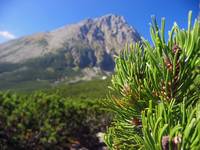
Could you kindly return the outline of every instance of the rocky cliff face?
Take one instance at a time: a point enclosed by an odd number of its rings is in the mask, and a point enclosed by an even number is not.
[[[80,22],[76,24],[68,25],[50,32],[43,33],[39,33],[11,41],[4,44],[0,45],[0,62],[13,63],[20,63],[28,61],[28,60],[49,55],[56,55],[61,52],[63,53],[69,65],[77,65],[80,67],[95,66],[104,66],[106,70],[105,64],[109,68],[109,62],[113,67],[112,56],[120,51],[126,43],[136,42],[140,40],[140,37],[136,30],[129,26],[123,17],[115,15],[110,14],[99,18],[91,19],[87,19]]]
[[[136,30],[130,26],[128,24],[122,16],[114,15],[110,14],[97,18],[84,20],[76,24],[67,25],[57,29],[49,32],[39,33],[32,35],[19,38],[0,45],[0,80],[3,73],[11,72],[15,72],[15,77],[18,76],[23,81],[24,74],[33,76],[32,72],[37,68],[37,71],[42,73],[40,73],[45,80],[45,75],[44,71],[48,72],[48,74],[53,72],[55,77],[60,71],[64,75],[63,70],[71,68],[77,68],[81,69],[88,68],[97,68],[103,71],[113,71],[114,67],[114,63],[113,56],[118,54],[123,48],[126,43],[134,43],[140,41],[140,36]],[[37,74],[34,79],[42,78]],[[18,72],[21,72],[20,75],[17,75]]]

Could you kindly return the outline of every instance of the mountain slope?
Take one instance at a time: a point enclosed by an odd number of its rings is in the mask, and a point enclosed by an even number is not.
[[[122,16],[119,16],[110,14],[97,18],[84,20],[76,24],[68,25],[49,32],[39,33],[19,38],[0,45],[0,79],[7,77],[13,78],[10,82],[37,80],[50,80],[55,81],[64,77],[77,76],[95,76],[104,72],[112,72],[114,68],[114,61],[113,56],[119,54],[120,51],[126,43],[134,43],[140,41],[140,37],[137,31],[129,25]],[[89,72],[87,68],[91,68]]]
[[[5,62],[18,63],[29,59],[43,56],[46,54],[58,52],[58,51],[67,49],[72,51],[76,49],[88,48],[95,49],[95,54],[97,55],[102,51],[109,53],[114,49],[116,52],[122,48],[126,42],[134,42],[140,40],[139,34],[133,28],[128,25],[122,16],[111,15],[107,15],[102,17],[93,19],[88,19],[76,24],[65,26],[50,32],[43,33],[39,33],[34,35],[24,37],[8,42],[4,44],[0,45],[0,62]]]

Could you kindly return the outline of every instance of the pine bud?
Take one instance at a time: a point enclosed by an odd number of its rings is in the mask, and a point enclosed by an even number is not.
[[[172,71],[173,67],[173,66],[169,58],[167,58],[169,57],[165,58],[165,64],[168,70]]]
[[[176,44],[172,47],[174,48],[172,49],[174,54],[179,53],[179,56],[181,52],[181,48]]]
[[[132,124],[136,126],[138,126],[142,124],[140,119],[136,118],[133,118],[132,120]]]
[[[163,136],[162,139],[162,149],[165,150],[169,150],[169,136]],[[172,141],[173,147],[172,149],[175,150],[179,149],[178,148],[178,144],[181,143],[181,137],[179,136],[175,136],[177,137],[174,137]]]

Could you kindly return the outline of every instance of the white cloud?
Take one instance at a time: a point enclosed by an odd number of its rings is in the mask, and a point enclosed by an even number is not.
[[[15,35],[7,31],[0,31],[0,37],[1,37],[8,40],[13,39],[17,38],[16,37]]]

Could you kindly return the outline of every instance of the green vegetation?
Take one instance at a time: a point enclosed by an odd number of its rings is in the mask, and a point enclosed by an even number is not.
[[[107,98],[108,90],[108,86],[110,86],[111,85],[110,78],[109,78],[105,80],[95,79],[97,80],[85,81],[81,81],[76,83],[66,84],[62,83],[59,85],[51,89],[49,89],[45,92],[52,93],[56,93],[60,96],[63,97],[67,97],[73,99],[79,99],[83,100],[88,99],[92,100],[95,99],[103,99]]]
[[[176,150],[187,149],[195,150],[200,149],[200,87],[200,74],[199,70],[200,62],[199,58],[200,54],[200,24],[197,20],[192,27],[191,22],[191,13],[189,13],[188,30],[180,29],[176,23],[169,33],[169,38],[166,43],[164,33],[165,20],[162,21],[160,30],[154,17],[151,28],[151,34],[153,42],[153,46],[147,41],[133,45],[127,46],[125,50],[116,58],[116,66],[115,71],[110,84],[110,79],[104,80],[96,80],[80,82],[68,84],[53,84],[49,81],[57,81],[57,77],[62,77],[66,75],[72,76],[78,73],[79,69],[78,70],[58,68],[63,63],[56,60],[64,56],[59,56],[55,60],[48,56],[44,63],[43,60],[37,62],[32,69],[28,71],[24,70],[13,72],[9,75],[5,73],[4,68],[0,71],[4,72],[0,77],[1,81],[0,89],[8,89],[12,88],[10,92],[0,92],[0,149],[70,149],[73,144],[79,144],[90,149],[97,149],[98,140],[95,134],[100,131],[104,131],[106,127],[110,122],[111,114],[105,111],[105,107],[115,114],[113,120],[108,129],[105,137],[105,141],[109,149],[126,149]],[[108,85],[112,89],[110,98],[106,98],[108,91]],[[44,68],[40,68],[36,74],[33,68],[41,67],[43,65]],[[45,68],[52,63],[56,65],[52,68]],[[7,70],[8,72],[13,69],[12,65]],[[23,78],[19,75],[23,73]],[[48,77],[48,80],[42,80]]]
[[[63,84],[40,91],[35,91],[37,86],[33,84],[30,88],[31,82],[26,85],[19,85],[11,92],[0,92],[0,149],[47,149],[51,148],[56,149],[69,149],[74,144],[80,143],[81,146],[93,149],[98,144],[98,140],[95,134],[100,131],[104,131],[109,122],[111,115],[106,112],[102,108],[102,101],[106,98],[107,86],[110,85],[110,79],[98,80],[87,81],[70,84]],[[29,86],[29,90],[25,89]],[[18,90],[18,94],[14,93]]]
[[[11,82],[11,81],[9,82],[1,80],[0,90],[2,91],[6,91],[8,90],[18,92],[23,92],[27,93],[28,91],[28,93],[32,92],[36,90],[48,89],[51,88],[51,84],[47,81],[25,81],[17,83],[15,82]]]
[[[112,78],[112,90],[121,96],[113,96],[108,100],[105,103],[108,109],[115,113],[113,122],[107,131],[105,138],[106,143],[109,149],[131,149],[136,150],[140,149],[151,150],[195,150],[200,149],[200,100],[200,88],[200,71],[199,73],[200,62],[199,58],[200,54],[200,22],[196,20],[193,27],[191,23],[191,12],[189,13],[188,30],[180,29],[176,23],[174,25],[169,33],[169,38],[167,42],[165,40],[165,34],[164,29],[165,25],[165,21],[163,18],[160,30],[157,24],[155,18],[152,19],[151,34],[153,46],[147,41],[144,39],[142,44],[131,45],[130,47],[127,46],[125,50],[116,58],[116,66],[115,73]]]
[[[83,146],[91,149],[98,143],[98,139],[95,135],[96,133],[105,129],[105,127],[108,123],[110,117],[108,113],[102,110],[98,100],[78,100],[66,98],[61,97],[56,94],[46,94],[42,92],[38,92],[24,96],[10,93],[6,92],[7,93],[0,93],[0,145],[2,149],[47,149],[51,148],[56,149],[69,149],[73,143],[79,143]]]

